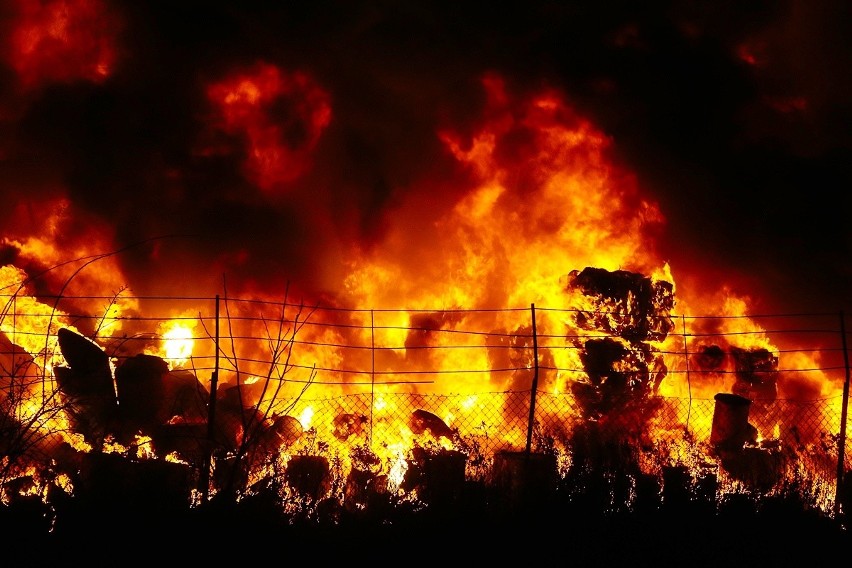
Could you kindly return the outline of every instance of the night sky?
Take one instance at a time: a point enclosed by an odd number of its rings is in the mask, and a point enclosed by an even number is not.
[[[20,25],[40,19],[32,1],[4,0],[0,24],[0,188],[7,204],[0,216],[6,234],[19,235],[41,222],[33,204],[61,193],[70,197],[78,222],[114,225],[116,248],[155,239],[127,251],[120,260],[139,293],[166,292],[187,275],[172,262],[195,257],[199,267],[220,258],[250,258],[240,265],[246,274],[275,274],[332,287],[334,279],[324,265],[345,254],[344,242],[380,243],[389,213],[405,193],[428,185],[438,203],[454,196],[446,181],[459,175],[435,133],[445,125],[463,133],[482,116],[482,75],[496,72],[518,96],[552,87],[611,140],[612,159],[636,175],[641,191],[658,202],[666,221],[661,251],[676,270],[697,267],[709,277],[730,281],[756,297],[755,309],[766,312],[849,311],[850,260],[849,195],[851,184],[849,4],[841,0],[773,2],[390,2],[126,2],[67,0],[68,14],[86,13],[66,29],[80,48],[59,50],[49,57],[21,58]],[[211,129],[211,113],[204,88],[260,62],[310,77],[310,85],[325,93],[332,117],[320,135],[308,128],[297,101],[273,111],[305,172],[264,192],[244,174],[230,137]],[[77,225],[63,227],[71,240]]]

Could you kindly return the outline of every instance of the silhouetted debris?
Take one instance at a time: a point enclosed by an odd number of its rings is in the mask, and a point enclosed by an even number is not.
[[[295,455],[290,458],[285,471],[285,482],[304,497],[309,497],[316,501],[325,496],[331,486],[332,478],[328,459],[322,456],[310,455]]]
[[[117,522],[135,521],[139,524],[145,524],[152,514],[162,515],[179,513],[186,510],[190,504],[192,481],[192,469],[184,464],[162,460],[131,460],[119,454],[90,453],[82,457],[80,469],[75,480],[75,494],[80,503],[85,505],[88,514],[93,517],[102,516],[113,519]]]
[[[722,455],[721,466],[732,478],[741,481],[749,489],[760,492],[767,492],[779,482],[783,477],[785,459],[783,453],[759,447],[745,447],[738,452],[729,452]]]
[[[267,421],[265,416],[248,396],[243,385],[223,385],[217,392],[217,401],[215,421],[218,442],[226,452],[238,449],[251,436],[257,436],[260,430],[270,428],[272,424],[271,420]]]
[[[495,453],[491,475],[490,484],[494,497],[495,513],[499,515],[510,515],[525,512],[541,511],[550,506],[555,495],[558,481],[557,461],[555,455],[546,453],[503,450]]]
[[[400,485],[400,489],[407,493],[414,492],[421,500],[437,507],[444,508],[459,500],[465,483],[465,471],[467,456],[461,452],[454,450],[435,449],[415,446],[410,452],[404,477]]]
[[[683,513],[687,512],[692,496],[691,488],[692,484],[691,473],[687,467],[682,465],[671,465],[662,468],[662,486],[661,490],[662,504],[668,512],[678,512]]]
[[[753,401],[739,395],[730,393],[718,393],[715,397],[715,403],[710,440],[711,450],[719,459],[720,466],[734,479],[741,481],[752,490],[767,491],[782,479],[785,468],[785,458],[780,443],[771,441],[757,446],[758,430],[748,422],[750,408]]]
[[[746,442],[755,442],[757,437],[757,431],[748,421],[751,400],[739,395],[730,393],[719,393],[714,396],[715,402],[709,441],[714,452],[718,455],[740,452]]]
[[[57,333],[58,342],[63,356],[68,366],[57,365],[53,369],[70,424],[73,430],[83,435],[84,440],[98,448],[116,424],[117,401],[112,372],[108,356],[97,344],[82,336],[65,328],[60,328]]]
[[[120,415],[123,425],[131,434],[138,431],[152,432],[156,426],[167,422],[171,417],[166,410],[165,391],[165,379],[169,373],[168,364],[162,358],[151,355],[139,354],[126,360],[115,370],[115,378],[120,407]]]
[[[259,409],[255,401],[248,397],[243,385],[227,385],[217,390],[217,402],[215,418],[216,442],[224,452],[236,451],[242,446],[248,444],[259,450],[274,451],[290,445],[297,441],[304,433],[303,425],[296,418],[284,415],[267,415]]]
[[[279,443],[275,444],[278,448],[291,445],[300,439],[304,433],[304,428],[299,420],[294,417],[287,415],[280,415],[272,419],[272,425],[270,428],[270,433],[274,434]]]
[[[183,369],[169,370],[163,381],[164,390],[163,394],[165,406],[158,413],[160,417],[167,416],[166,422],[175,421],[193,423],[207,421],[209,400],[210,396],[207,388],[201,383],[193,372]]]
[[[419,435],[428,431],[433,436],[437,438],[444,437],[448,439],[452,439],[455,433],[444,421],[434,414],[422,409],[416,409],[412,414],[409,420],[409,426],[412,432]]]
[[[595,305],[593,311],[581,311],[576,316],[576,322],[580,328],[601,330],[629,341],[662,341],[674,327],[669,314],[674,305],[674,293],[672,284],[664,281],[655,281],[644,275],[622,270],[610,271],[600,268],[588,267],[580,271],[572,271],[569,275],[568,286],[579,291],[590,298]]]
[[[113,372],[107,355],[97,344],[63,327],[58,332],[58,341],[68,367],[59,366],[54,369],[61,392],[67,401],[67,409],[74,431],[81,432],[88,441],[98,448],[110,434],[123,444],[130,446],[138,435],[153,437],[155,451],[184,453],[188,459],[199,459],[202,451],[198,447],[206,441],[206,430],[201,424],[207,421],[208,391],[189,370],[170,370],[165,360],[154,355],[140,354],[125,359]]]
[[[69,367],[59,366],[55,370],[60,389],[65,393],[71,396],[98,396],[115,397],[112,373],[108,356],[96,343],[66,328],[60,328],[57,333],[60,350]]]
[[[736,382],[732,388],[732,392],[753,400],[772,401],[777,398],[778,357],[767,350],[762,348],[748,350],[735,347],[731,347],[731,354],[735,364]]]
[[[424,483],[420,489],[419,494],[427,504],[433,507],[447,508],[457,504],[461,501],[465,483],[465,471],[467,456],[461,452],[453,450],[428,453],[423,461]]]
[[[363,513],[363,516],[370,515],[380,515],[387,514],[386,508],[390,506],[388,499],[389,492],[387,475],[375,471],[361,469],[357,467],[353,467],[348,474],[344,485],[343,504],[346,509],[351,512]]]
[[[668,372],[661,354],[646,341],[661,341],[673,328],[670,312],[674,304],[673,286],[666,282],[656,282],[642,274],[588,267],[580,271],[571,271],[568,286],[588,297],[593,305],[593,310],[576,312],[575,322],[579,328],[608,334],[612,337],[585,339],[578,337],[573,341],[581,350],[580,355],[588,380],[577,380],[570,386],[586,418],[595,419],[639,405],[656,391]]]
[[[717,345],[708,345],[700,348],[697,352],[693,354],[691,359],[695,368],[702,371],[718,371],[723,370],[726,356],[724,349]]]
[[[586,417],[597,418],[632,404],[640,403],[655,391],[666,372],[658,355],[654,354],[649,346],[643,343],[625,344],[611,338],[586,340],[580,357],[589,382],[576,381],[571,384],[572,392]]]
[[[151,432],[154,448],[157,454],[164,456],[175,453],[183,460],[193,464],[201,464],[209,453],[211,448],[208,438],[208,426],[206,422],[183,422],[179,421],[159,425]]]
[[[364,426],[367,421],[367,417],[361,414],[347,413],[343,413],[336,416],[333,421],[333,435],[339,440],[344,441],[353,436],[361,436],[364,432]]]

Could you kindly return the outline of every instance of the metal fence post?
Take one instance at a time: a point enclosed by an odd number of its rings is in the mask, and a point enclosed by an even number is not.
[[[845,376],[841,412],[840,428],[838,436],[838,458],[834,510],[835,517],[839,512],[841,494],[845,473],[845,444],[846,432],[847,410],[850,386],[850,369],[845,328],[845,320],[843,310],[840,313],[840,327],[845,369]]]
[[[369,441],[368,446],[372,448],[373,424],[373,415],[375,400],[374,394],[375,378],[376,369],[375,368],[375,334],[374,309],[371,309],[371,380],[370,413],[370,425],[368,435],[368,439]]]
[[[687,416],[685,426],[685,431],[688,432],[690,423],[692,404],[692,394],[690,378],[689,355],[689,351],[687,339],[687,333],[685,321],[685,315],[681,314],[682,332],[682,340],[684,351],[685,370],[689,399]]]
[[[202,498],[202,503],[207,503],[209,496],[209,484],[210,472],[212,465],[212,453],[214,445],[215,435],[215,411],[216,407],[219,361],[220,319],[220,296],[217,294],[215,298],[215,334],[214,347],[215,351],[214,368],[211,377],[208,410],[207,446],[204,453],[204,457],[200,479]]]
[[[530,407],[527,432],[526,447],[526,454],[529,455],[531,450],[531,442],[533,429],[537,391],[537,386],[539,371],[536,323],[535,308],[534,302],[531,306],[532,335],[533,343],[534,365],[534,372],[531,389]]]

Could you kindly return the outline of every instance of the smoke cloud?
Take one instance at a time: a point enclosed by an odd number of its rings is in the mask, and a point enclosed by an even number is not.
[[[291,280],[313,295],[332,294],[342,286],[347,259],[377,247],[403,226],[424,234],[471,188],[467,176],[439,137],[447,129],[463,140],[472,135],[488,109],[482,77],[498,73],[513,97],[557,88],[577,111],[611,139],[613,158],[636,175],[643,192],[657,201],[666,221],[661,252],[674,266],[717,282],[719,276],[776,311],[843,309],[848,301],[850,236],[844,188],[850,187],[850,104],[849,53],[839,27],[849,16],[845,2],[712,5],[680,0],[653,9],[622,3],[505,2],[498,7],[476,3],[302,3],[152,2],[69,0],[37,3],[13,0],[3,7],[0,70],[0,189],[9,205],[0,214],[4,237],[16,242],[53,231],[70,256],[79,240],[104,239],[136,293],[218,292],[224,275],[236,289],[276,290]],[[9,245],[3,254],[10,259],[22,254]]]

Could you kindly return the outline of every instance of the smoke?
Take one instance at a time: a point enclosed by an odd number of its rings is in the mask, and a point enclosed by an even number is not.
[[[470,137],[488,109],[481,79],[491,72],[503,77],[512,96],[558,88],[574,108],[612,138],[615,156],[637,176],[641,188],[656,199],[667,222],[663,253],[682,271],[721,275],[737,285],[763,290],[766,306],[780,310],[841,308],[849,278],[849,238],[835,194],[850,181],[849,134],[838,126],[849,113],[848,55],[835,41],[845,4],[792,2],[756,9],[737,3],[674,2],[651,11],[616,2],[592,5],[541,2],[475,3],[270,3],[57,1],[38,3],[16,0],[4,7],[0,69],[0,189],[19,206],[0,213],[6,239],[38,234],[45,219],[55,217],[42,206],[68,199],[56,233],[70,245],[77,235],[101,234],[103,250],[124,250],[116,257],[129,284],[139,294],[219,290],[224,275],[235,289],[275,290],[292,280],[314,295],[340,290],[349,258],[373,250],[406,227],[428,236],[433,224],[469,190],[469,181],[438,135],[446,129]]]

